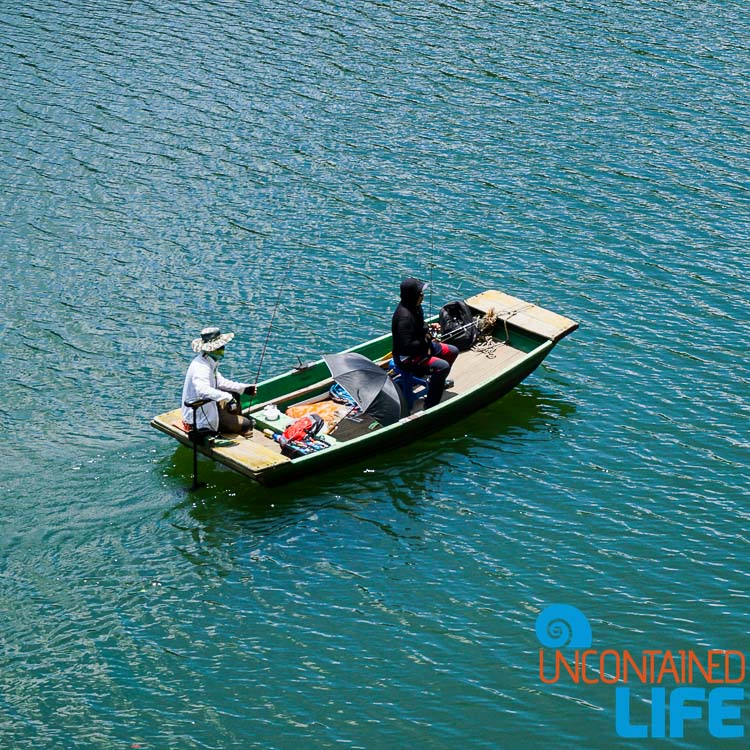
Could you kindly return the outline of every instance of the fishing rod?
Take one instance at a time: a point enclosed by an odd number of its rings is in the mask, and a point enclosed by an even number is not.
[[[433,281],[434,257],[434,224],[431,222],[431,239],[430,262],[429,298],[429,306],[428,304],[429,316],[431,317],[433,313],[432,303]]]
[[[288,273],[291,267],[293,256],[291,256],[284,273],[283,282],[276,301],[271,318],[262,350],[255,381],[255,386],[259,381],[263,362],[269,341],[273,325],[282,296],[288,284]]]
[[[439,339],[440,341],[444,341],[448,340],[465,331],[473,326],[478,328],[476,321],[472,319],[472,321],[454,329],[446,334],[440,334]]]

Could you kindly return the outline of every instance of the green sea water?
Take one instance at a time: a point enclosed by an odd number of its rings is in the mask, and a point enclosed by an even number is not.
[[[750,653],[748,316],[750,15],[742,2],[510,2],[146,2],[32,1],[0,5],[0,191],[2,514],[0,540],[0,747],[15,750],[141,748],[735,748],[748,742],[712,737],[706,713],[685,723],[683,738],[625,739],[616,732],[615,685],[541,681],[535,620],[551,603],[575,606],[589,619],[595,650],[732,649]],[[191,340],[206,323],[237,333],[221,369],[234,379],[254,379],[275,301],[283,293],[263,365],[263,378],[386,332],[403,275],[433,276],[432,307],[494,287],[580,321],[529,380],[492,406],[409,447],[271,492],[202,460],[203,490],[190,494],[191,454],[148,426],[150,417],[178,405]],[[632,722],[647,724],[651,686],[632,685]],[[745,700],[732,724],[747,733],[750,707]]]

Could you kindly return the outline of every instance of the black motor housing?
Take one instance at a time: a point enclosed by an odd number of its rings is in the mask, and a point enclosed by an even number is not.
[[[455,346],[462,351],[470,349],[476,341],[479,335],[479,331],[470,309],[464,301],[460,300],[448,303],[441,308],[439,314],[439,319],[441,330],[441,341]]]

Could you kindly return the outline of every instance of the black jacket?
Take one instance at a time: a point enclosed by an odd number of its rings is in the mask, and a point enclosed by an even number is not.
[[[401,301],[394,313],[392,320],[392,335],[393,341],[392,348],[394,359],[400,356],[411,357],[426,356],[429,350],[426,335],[428,329],[425,324],[422,306],[417,302],[425,284],[415,278],[407,278],[402,282],[400,287]]]

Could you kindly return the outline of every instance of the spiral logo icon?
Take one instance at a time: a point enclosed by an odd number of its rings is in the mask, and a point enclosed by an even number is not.
[[[546,607],[537,617],[535,629],[538,639],[544,647],[557,649],[564,648],[590,648],[592,643],[592,633],[590,625],[585,615],[578,609],[572,605],[557,604]]]

